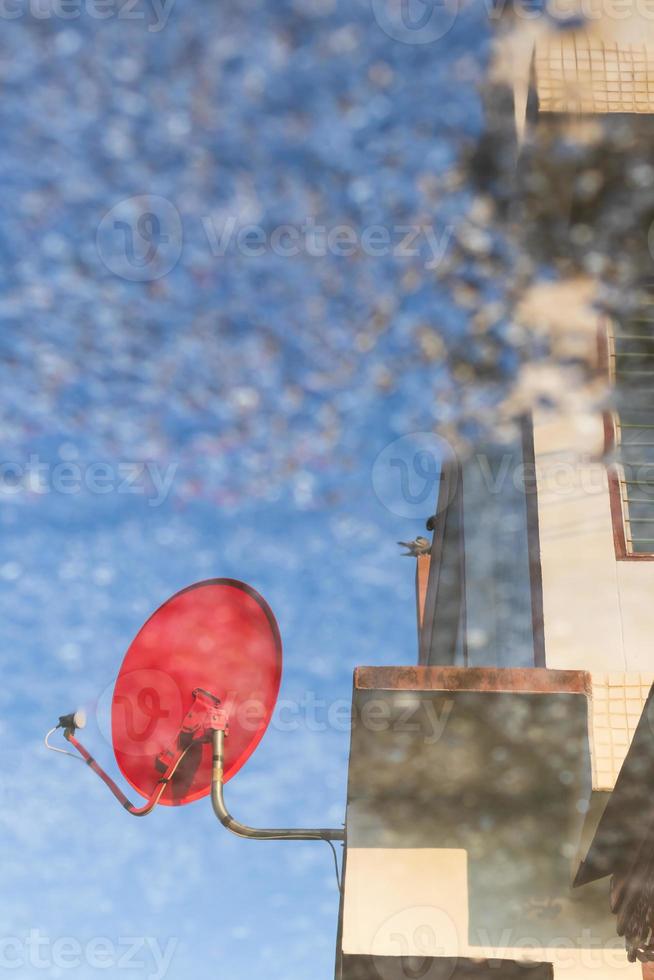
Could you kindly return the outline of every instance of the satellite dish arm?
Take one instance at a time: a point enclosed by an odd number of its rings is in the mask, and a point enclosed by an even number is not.
[[[64,751],[49,744],[49,735],[61,727],[65,738],[78,752],[82,759],[102,780],[125,809],[134,816],[146,816],[155,808],[192,745],[211,741],[211,733],[215,727],[223,727],[227,723],[218,698],[201,688],[193,690],[193,702],[185,717],[174,745],[160,752],[157,758],[157,770],[162,773],[145,804],[139,808],[133,805],[114,781],[101,767],[75,736],[75,731],[85,725],[85,715],[81,712],[60,716],[58,725],[49,732],[45,740],[46,748],[59,752]]]
[[[238,836],[251,839],[266,840],[329,841],[344,841],[345,833],[343,829],[258,829],[246,826],[232,817],[225,805],[223,792],[224,748],[225,732],[222,728],[213,730],[213,756],[211,796],[214,813],[223,826]]]
[[[102,780],[125,809],[134,816],[146,816],[155,808],[191,746],[211,742],[213,749],[211,795],[213,809],[219,821],[230,831],[240,837],[263,840],[345,841],[345,829],[322,828],[318,829],[295,828],[257,829],[239,823],[227,810],[223,797],[225,739],[228,734],[228,718],[217,697],[199,687],[193,691],[193,703],[186,715],[174,746],[160,753],[157,762],[161,775],[145,804],[136,808],[109,775],[101,767],[75,736],[76,729],[81,726],[74,714],[62,716],[56,728],[62,728],[65,739],[75,748],[83,760]],[[46,735],[46,746],[55,751],[63,751],[50,745]]]
[[[77,751],[90,768],[100,777],[123,807],[131,814],[135,816],[146,816],[155,808],[190,746],[188,745],[177,752],[145,804],[139,808],[133,805],[112,778],[106,773],[79,741],[75,737],[71,729],[67,728],[64,732],[64,737]]]

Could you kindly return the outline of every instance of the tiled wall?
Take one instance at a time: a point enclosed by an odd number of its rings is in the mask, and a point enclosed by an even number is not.
[[[641,717],[646,700],[654,680],[654,673],[592,673],[593,693],[591,713],[591,752],[594,790],[612,790],[626,755],[630,743]]]
[[[599,113],[615,112],[654,113],[654,49],[644,44],[609,43],[581,32],[570,32],[553,38],[549,36],[536,44],[535,57],[536,80],[540,110],[546,112]]]

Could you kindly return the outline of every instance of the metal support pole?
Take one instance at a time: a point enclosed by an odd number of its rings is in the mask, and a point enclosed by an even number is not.
[[[243,825],[231,816],[225,805],[223,793],[224,747],[225,734],[224,730],[213,730],[213,759],[211,795],[213,808],[216,816],[223,826],[238,836],[251,839],[266,840],[329,841],[345,841],[345,829],[256,829]]]

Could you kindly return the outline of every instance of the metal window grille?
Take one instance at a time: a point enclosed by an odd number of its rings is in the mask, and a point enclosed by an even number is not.
[[[611,367],[616,389],[616,458],[620,480],[620,490],[627,551],[633,554],[654,554],[654,291],[650,301],[643,304],[637,312],[616,323],[609,345]]]

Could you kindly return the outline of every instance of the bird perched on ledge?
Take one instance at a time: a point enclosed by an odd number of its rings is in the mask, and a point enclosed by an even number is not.
[[[404,557],[417,557],[427,555],[431,552],[431,542],[426,538],[422,536],[418,536],[412,541],[408,542],[398,541],[397,543],[408,550],[401,555]]]

